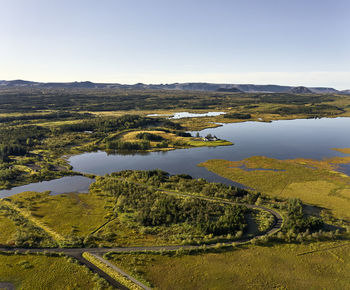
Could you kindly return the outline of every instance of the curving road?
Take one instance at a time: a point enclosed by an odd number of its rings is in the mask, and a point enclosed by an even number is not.
[[[159,251],[174,251],[181,248],[186,249],[196,249],[202,247],[203,245],[176,245],[172,246],[152,246],[130,247],[99,248],[24,248],[4,247],[0,247],[0,251],[12,252],[29,253],[47,252],[48,253],[63,253],[74,258],[105,279],[113,286],[118,289],[128,289],[95,265],[87,260],[81,255],[85,252],[88,252],[100,258],[100,260],[107,264],[109,263],[106,261],[100,256],[108,252],[117,252],[121,253],[130,252]],[[270,213],[274,216],[274,222],[270,228],[265,232],[248,238],[243,238],[233,242],[238,245],[248,242],[254,238],[273,234],[280,230],[282,226],[283,220],[282,216],[277,211],[263,206],[240,203],[232,202],[220,199],[177,192],[159,189],[156,190],[165,194],[175,195],[181,197],[187,197],[196,198],[213,202],[219,202],[224,204],[237,205],[242,205],[252,209],[257,209],[266,211]],[[127,277],[144,289],[149,289],[149,288],[131,277]],[[127,273],[116,267],[114,269],[123,275]],[[208,248],[214,248],[216,244],[210,244],[205,246]],[[227,242],[226,245],[232,244],[232,242]]]

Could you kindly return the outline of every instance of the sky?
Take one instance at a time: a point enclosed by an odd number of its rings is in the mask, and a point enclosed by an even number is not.
[[[83,81],[129,83],[158,83],[191,82],[276,84],[287,85],[326,86],[350,90],[350,0],[344,0],[155,0],[0,0],[0,80],[22,79],[36,81]]]

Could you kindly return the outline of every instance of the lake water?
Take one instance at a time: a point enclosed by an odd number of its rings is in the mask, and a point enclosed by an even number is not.
[[[186,173],[196,178],[205,178],[210,181],[221,182],[228,184],[239,185],[210,172],[204,168],[196,166],[197,164],[210,159],[240,160],[252,156],[264,156],[281,159],[308,158],[319,160],[323,158],[337,156],[347,156],[330,148],[350,148],[350,118],[325,118],[318,119],[282,120],[269,123],[261,122],[249,122],[226,124],[220,127],[202,130],[200,134],[205,137],[209,133],[223,139],[233,142],[234,146],[208,147],[181,149],[165,152],[138,153],[130,154],[108,154],[102,151],[82,154],[70,157],[69,161],[75,171],[100,175],[117,171],[128,169],[150,170],[159,168],[172,174]],[[36,184],[32,184],[21,187],[14,188],[9,191],[0,191],[0,197],[6,196],[27,190],[40,191],[51,190],[54,194],[75,191],[82,192],[87,191],[92,180],[79,176],[73,176]],[[342,171],[350,175],[350,164],[341,166]]]
[[[67,176],[49,181],[45,181],[36,183],[32,183],[27,185],[15,187],[11,189],[7,190],[0,190],[0,198],[8,197],[15,194],[27,191],[36,191],[38,192],[51,191],[51,194],[59,194],[71,192],[87,192],[89,186],[93,181],[93,179],[81,176]]]
[[[175,119],[188,118],[207,117],[218,116],[223,114],[227,114],[224,112],[216,112],[198,113],[180,112],[176,112],[178,113],[170,114],[150,114],[146,116],[170,116],[170,115],[172,116],[168,118],[170,119]]]
[[[330,149],[350,147],[350,118],[325,118],[323,119],[307,119],[274,121],[270,123],[260,122],[249,122],[226,124],[220,127],[202,130],[200,134],[205,137],[209,133],[223,139],[233,142],[234,146],[208,147],[182,149],[165,152],[155,152],[139,154],[108,154],[103,152],[86,153],[70,157],[69,161],[73,168],[77,171],[102,175],[116,171],[128,169],[137,169],[146,170],[159,168],[172,174],[186,173],[196,178],[202,177],[211,181],[232,183],[208,171],[204,168],[196,166],[199,163],[211,159],[240,160],[251,156],[262,155],[280,159],[305,158],[320,159],[335,156],[345,156],[341,153]],[[350,174],[349,166],[343,166],[344,171]]]

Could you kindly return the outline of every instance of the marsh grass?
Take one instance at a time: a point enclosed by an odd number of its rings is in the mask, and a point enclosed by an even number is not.
[[[27,192],[12,196],[10,199],[22,212],[26,212],[31,219],[35,219],[58,235],[59,240],[65,240],[65,238],[73,233],[78,236],[85,236],[97,228],[104,223],[109,212],[105,207],[109,203],[99,196],[88,194],[79,194],[75,193],[55,195],[49,195],[49,192],[38,193],[36,192]]]
[[[49,257],[42,255],[18,255],[0,254],[0,281],[9,282],[13,283],[17,289],[94,289],[97,285],[95,275],[86,268],[76,263],[72,263],[63,257]]]
[[[350,182],[350,177],[341,172],[337,171],[337,164],[350,162],[350,157],[336,157],[319,161],[306,159],[282,160],[275,159],[262,156],[255,156],[239,161],[213,160],[209,160],[199,165],[222,176],[248,186],[267,195],[286,198],[295,197],[299,198],[306,203],[312,204],[330,210],[338,218],[350,218],[350,198],[349,194]],[[249,171],[241,167],[243,166],[250,169]],[[262,168],[267,170],[258,170]]]
[[[13,244],[14,242],[14,238],[16,231],[16,226],[14,222],[4,214],[6,213],[2,211],[0,211],[0,245],[4,245]]]
[[[173,256],[150,254],[116,254],[109,256],[110,261],[121,267],[130,273],[150,282],[157,289],[271,289],[275,288],[282,289],[347,289],[350,282],[349,270],[350,260],[350,244],[346,242],[320,242],[307,244],[288,244],[269,246],[239,246],[232,250],[221,253],[206,253],[202,254]]]

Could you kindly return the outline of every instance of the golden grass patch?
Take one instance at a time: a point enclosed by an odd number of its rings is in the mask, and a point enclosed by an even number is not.
[[[103,207],[106,205],[106,201],[101,197],[91,194],[84,193],[80,194],[75,193],[55,195],[51,195],[47,192],[42,193],[30,192],[27,192],[15,195],[10,198],[10,199],[20,205],[23,212],[24,209],[29,215],[54,232],[62,239],[66,236],[70,234],[73,229],[78,236],[85,236],[106,222],[105,216],[109,212]]]
[[[209,160],[200,164],[215,173],[250,187],[256,190],[272,196],[293,197],[297,197],[307,203],[314,204],[331,210],[336,217],[341,218],[350,218],[350,199],[348,196],[348,190],[350,187],[350,177],[336,170],[339,163],[345,163],[350,161],[346,157],[340,158],[332,158],[319,161],[306,159],[285,160],[281,160],[259,156],[255,156],[239,161],[213,160]]]
[[[16,289],[93,289],[97,286],[93,279],[94,279],[94,275],[86,268],[74,263],[68,261],[62,257],[49,257],[42,255],[8,255],[0,254],[0,281],[13,283]]]
[[[141,254],[116,254],[112,256],[111,261],[127,270],[131,273],[135,272],[139,273],[157,289],[283,289],[347,289],[350,284],[350,244],[346,242],[325,242],[321,243],[312,243],[308,245],[277,245],[269,247],[249,246],[240,247],[235,250],[222,253],[212,253],[174,257],[163,255]]]
[[[180,147],[182,148],[191,147],[205,147],[224,146],[228,146],[234,144],[226,140],[208,141],[204,141],[200,138],[186,137],[177,136],[176,134],[172,133],[168,133],[163,131],[153,130],[139,130],[135,131],[128,132],[122,135],[121,140],[129,142],[140,142],[140,139],[136,136],[141,133],[149,133],[160,136],[169,143],[169,147],[163,149],[172,149]],[[158,142],[151,141],[150,144],[153,149],[162,141]]]
[[[350,154],[350,148],[334,148],[333,150],[346,154]]]
[[[3,245],[12,244],[12,240],[14,237],[17,228],[14,222],[7,217],[2,214],[0,214],[0,245]]]

